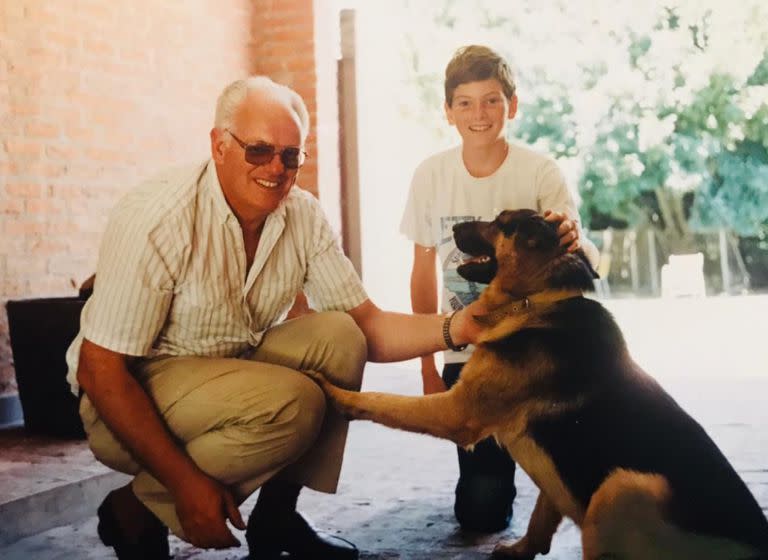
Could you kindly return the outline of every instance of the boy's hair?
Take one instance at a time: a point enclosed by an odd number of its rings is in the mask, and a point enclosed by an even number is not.
[[[493,50],[487,47],[479,45],[470,45],[459,48],[455,53],[446,68],[444,85],[446,102],[449,108],[452,104],[455,89],[461,84],[490,79],[495,79],[499,81],[506,97],[510,100],[515,94],[516,87],[512,70],[504,58]]]

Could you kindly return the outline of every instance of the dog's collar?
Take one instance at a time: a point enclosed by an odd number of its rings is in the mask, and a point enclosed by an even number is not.
[[[500,322],[506,318],[525,311],[535,306],[537,307],[552,304],[570,298],[583,296],[582,290],[552,290],[550,291],[540,292],[524,298],[511,301],[483,315],[473,315],[474,320],[480,324],[486,326],[492,326]]]

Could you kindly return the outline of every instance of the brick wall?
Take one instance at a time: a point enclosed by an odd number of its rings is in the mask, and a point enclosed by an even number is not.
[[[66,0],[51,2],[36,0],[0,0],[0,306],[10,299],[75,294],[74,287],[93,272],[98,244],[108,210],[127,188],[169,164],[202,160],[208,153],[208,138],[216,96],[226,83],[248,73],[264,73],[297,89],[306,98],[315,131],[317,122],[313,12],[313,0],[171,0],[160,2],[149,0]],[[0,394],[13,392],[15,388],[5,310],[0,311]],[[310,162],[302,174],[301,184],[317,194],[316,135],[310,136]]]

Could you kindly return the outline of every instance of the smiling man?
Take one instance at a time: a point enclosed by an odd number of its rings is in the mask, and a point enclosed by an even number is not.
[[[381,311],[369,299],[314,197],[294,185],[304,160],[309,119],[303,100],[293,91],[262,76],[233,82],[219,97],[211,140],[211,159],[201,164],[169,171],[129,192],[112,211],[100,250],[94,292],[83,310],[80,333],[67,353],[72,390],[81,396],[80,412],[94,455],[107,466],[135,476],[129,485],[109,493],[98,510],[100,539],[123,559],[157,559],[169,556],[168,530],[200,548],[226,548],[240,544],[226,523],[246,529],[237,506],[260,487],[258,502],[248,520],[246,536],[251,558],[272,559],[287,551],[293,559],[356,559],[358,550],[346,541],[317,532],[295,508],[302,486],[326,492],[336,490],[347,431],[347,422],[327,407],[323,393],[302,371],[316,369],[341,386],[358,390],[365,361],[400,361],[471,341],[478,334],[468,311],[452,318],[436,314],[410,315]],[[298,293],[305,292],[317,312],[284,321]]]

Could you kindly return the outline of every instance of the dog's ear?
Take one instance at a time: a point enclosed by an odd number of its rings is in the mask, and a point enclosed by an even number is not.
[[[586,291],[590,291],[594,290],[594,279],[599,277],[581,248],[571,253],[565,252],[553,262],[553,267],[549,279],[550,288],[567,289],[580,289]]]
[[[556,248],[559,244],[559,238],[557,233],[558,223],[552,223],[545,221],[543,218],[537,217],[534,219],[526,220],[518,229],[518,235],[520,240],[527,248],[532,249],[550,250]]]
[[[576,253],[582,260],[591,273],[593,279],[599,279],[600,277],[598,273],[594,268],[583,250],[579,249]]]

